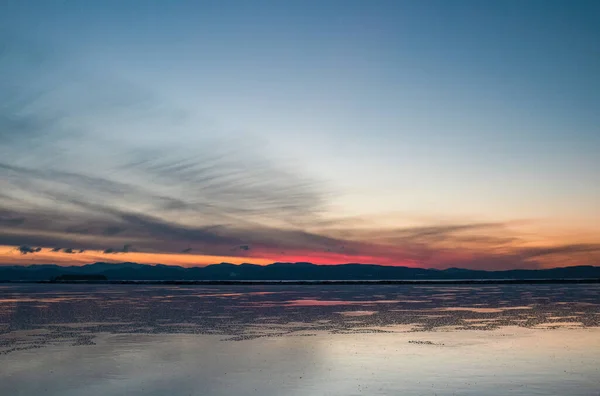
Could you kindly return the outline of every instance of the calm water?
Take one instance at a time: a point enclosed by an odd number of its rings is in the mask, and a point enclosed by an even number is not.
[[[0,395],[420,395],[600,395],[600,285],[407,286],[403,285],[233,286],[46,285],[0,285]]]

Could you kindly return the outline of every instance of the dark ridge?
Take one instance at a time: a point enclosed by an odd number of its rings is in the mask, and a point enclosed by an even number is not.
[[[202,267],[185,267],[165,265],[150,265],[127,262],[123,263],[108,263],[99,262],[82,266],[70,266],[66,267],[49,264],[24,266],[0,266],[0,281],[46,281],[67,275],[100,275],[111,281],[251,281],[259,282],[286,281],[431,281],[492,281],[503,280],[507,281],[528,280],[581,280],[600,279],[600,267],[592,266],[580,266],[548,269],[528,270],[485,271],[453,268],[444,270],[385,266],[365,264],[316,265],[309,263],[275,263],[264,266],[249,264],[236,265],[228,263],[215,264]]]
[[[154,285],[366,285],[455,285],[508,284],[596,284],[600,283],[600,278],[595,279],[497,279],[475,280],[379,280],[375,281],[361,280],[347,280],[343,281],[329,280],[321,281],[317,280],[313,281],[308,280],[302,281],[288,281],[284,280],[262,281],[208,280],[204,281],[200,280],[117,280],[96,281],[90,280],[67,280],[35,281],[5,281],[3,282],[24,283],[71,283],[84,284],[88,283],[99,284],[121,284]]]

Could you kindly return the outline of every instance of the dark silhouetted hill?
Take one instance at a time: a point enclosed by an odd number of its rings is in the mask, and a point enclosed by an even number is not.
[[[486,271],[451,268],[443,270],[385,266],[366,264],[317,265],[309,263],[276,263],[264,266],[249,264],[236,265],[227,263],[216,264],[203,267],[185,267],[166,265],[150,265],[127,262],[123,263],[105,263],[100,262],[81,266],[34,265],[26,266],[0,266],[0,281],[47,281],[58,277],[100,275],[109,280],[203,280],[207,281],[230,280],[248,281],[293,280],[489,280],[493,279],[520,280],[545,279],[600,279],[600,267],[590,266],[580,266],[548,269],[530,270]]]

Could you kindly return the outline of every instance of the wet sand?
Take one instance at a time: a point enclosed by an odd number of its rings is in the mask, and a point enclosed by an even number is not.
[[[245,286],[25,285],[0,285],[0,395],[282,395],[458,395],[598,395],[600,388],[600,287],[593,285],[524,285],[438,286],[375,285],[335,286]]]

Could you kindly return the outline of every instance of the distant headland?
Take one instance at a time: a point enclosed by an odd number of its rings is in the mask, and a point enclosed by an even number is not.
[[[238,265],[226,263],[215,264],[202,267],[184,267],[160,264],[152,265],[128,262],[120,263],[110,263],[98,262],[81,266],[60,266],[52,264],[44,264],[25,266],[0,266],[0,280],[5,282],[42,281],[66,282],[75,281],[106,282],[130,282],[134,281],[155,282],[172,282],[255,283],[269,283],[281,281],[307,283],[321,282],[336,283],[340,282],[351,283],[361,282],[380,283],[450,282],[477,283],[486,283],[502,281],[502,283],[534,283],[567,280],[571,282],[584,281],[600,281],[600,266],[579,266],[545,269],[521,269],[498,271],[489,271],[454,268],[440,270],[432,269],[386,266],[367,264],[356,264],[318,265],[303,262],[295,263],[275,263],[267,265],[242,264]]]

